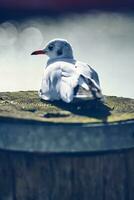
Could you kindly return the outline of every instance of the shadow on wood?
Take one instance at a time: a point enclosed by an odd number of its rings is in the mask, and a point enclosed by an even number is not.
[[[69,111],[73,114],[77,115],[82,116],[90,117],[102,120],[105,124],[107,121],[107,119],[110,114],[111,116],[110,110],[112,109],[106,105],[100,100],[85,100],[77,101],[79,100],[72,102],[74,103],[66,103],[60,100],[61,101],[58,101],[48,102],[55,106],[64,110]],[[59,114],[57,115],[59,116],[55,116],[55,114],[51,113],[50,115],[50,112],[48,116],[44,115],[49,118],[52,117],[64,117]],[[40,100],[43,102],[48,103],[46,102],[48,101]]]

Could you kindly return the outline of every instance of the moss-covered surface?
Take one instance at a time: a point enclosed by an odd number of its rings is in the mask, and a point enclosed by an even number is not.
[[[0,116],[26,119],[32,119],[40,121],[53,122],[60,123],[64,122],[65,123],[81,123],[110,122],[134,119],[134,101],[133,99],[111,96],[105,97],[105,103],[98,102],[91,100],[75,101],[70,104],[66,104],[62,102],[56,102],[50,103],[46,102],[42,102],[38,96],[38,93],[35,91],[22,91],[18,92],[0,92]]]

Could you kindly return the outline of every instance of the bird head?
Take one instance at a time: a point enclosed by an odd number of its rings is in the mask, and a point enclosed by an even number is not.
[[[35,51],[30,55],[46,54],[50,59],[61,58],[73,58],[73,53],[72,48],[68,41],[63,39],[55,39],[53,40],[52,40],[46,44],[45,48],[42,50]]]

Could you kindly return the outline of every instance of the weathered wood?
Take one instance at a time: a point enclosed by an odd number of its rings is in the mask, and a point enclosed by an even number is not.
[[[126,149],[134,147],[134,138],[133,134],[134,126],[134,121],[126,121],[118,123],[98,124],[73,124],[73,125],[49,123],[39,122],[32,120],[25,120],[19,119],[21,120],[9,118],[9,120],[0,120],[0,149],[7,150],[19,151],[45,153],[80,152],[93,152],[115,150]]]
[[[9,157],[10,156],[6,153],[0,152],[0,200],[15,200],[13,199],[14,191],[14,182],[11,165]]]
[[[52,157],[46,156],[48,157],[42,156],[28,156],[26,160],[25,155],[18,155],[17,159],[16,157],[15,159],[13,155],[14,168],[16,169],[16,197],[18,200],[29,199],[41,200],[58,199],[61,197],[66,200],[67,199],[71,199],[72,190],[72,186],[70,176],[71,168],[70,161],[68,165],[68,159],[67,159],[63,157]]]
[[[129,196],[128,199],[130,200],[134,200],[134,151],[132,150],[130,151],[129,152],[126,157],[126,172],[128,176],[127,183],[125,184],[128,184],[128,189],[127,187]]]
[[[0,120],[0,200],[88,200],[134,200],[134,122],[133,118],[134,114],[134,100],[114,97],[108,97],[108,106],[104,105],[99,105],[99,109],[95,107],[91,109],[88,102],[84,110],[73,105],[70,111],[70,103],[66,109],[70,112],[64,112],[61,110],[63,107],[40,102],[35,92],[20,92],[18,93],[0,93],[0,104],[1,115]],[[109,111],[109,104],[112,111]],[[110,117],[110,120],[105,120]],[[100,120],[101,123],[96,123]],[[94,124],[90,122],[97,122]]]
[[[125,165],[124,154],[122,153],[112,155],[104,156],[103,165],[104,165],[103,170],[103,186],[104,188],[103,199],[117,200],[122,199],[120,200],[125,200],[126,198],[126,183],[125,181],[127,174],[125,167]]]
[[[88,153],[84,154],[74,153],[76,154],[35,154],[11,152],[0,152],[0,159],[1,163],[0,168],[0,200],[46,200],[57,200],[61,199],[68,200],[90,200],[134,200],[134,149],[117,152],[104,152],[92,154]]]
[[[134,119],[134,99],[125,98],[112,96],[106,96],[105,100],[104,102],[100,101],[92,100],[93,99],[83,97],[79,98],[75,98],[74,101],[69,104],[62,101],[46,102],[48,101],[41,101],[38,95],[37,91],[23,91],[18,92],[0,92],[0,117],[6,117],[26,119],[38,121],[61,123],[67,123],[65,124],[76,123],[82,123],[84,124],[89,123],[112,122],[124,120],[129,120]]]
[[[103,171],[102,164],[103,164],[101,156],[97,156],[96,155],[92,156],[80,156],[82,157],[76,156],[73,160],[73,180],[72,178],[73,186],[73,190],[72,188],[73,195],[73,199],[77,199],[79,200],[83,199],[85,200],[89,199],[93,200],[94,199],[99,200],[103,200],[102,192],[103,190],[103,179],[102,175]]]

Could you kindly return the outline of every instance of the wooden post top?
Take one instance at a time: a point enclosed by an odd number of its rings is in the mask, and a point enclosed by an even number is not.
[[[50,123],[40,122],[32,120],[17,119],[7,118],[0,118],[0,149],[3,150],[23,152],[40,153],[56,153],[60,154],[65,153],[89,153],[105,151],[110,151],[121,150],[125,149],[134,148],[134,121],[124,121],[116,123],[98,124],[78,124]]]

